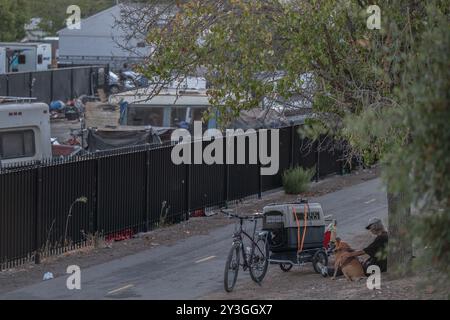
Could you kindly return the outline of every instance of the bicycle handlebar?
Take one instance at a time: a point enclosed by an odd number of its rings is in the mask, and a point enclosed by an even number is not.
[[[257,214],[249,216],[240,216],[236,214],[231,213],[224,210],[221,210],[222,213],[230,217],[230,218],[234,218],[244,220],[251,220],[262,219],[263,217],[263,215],[261,214]]]

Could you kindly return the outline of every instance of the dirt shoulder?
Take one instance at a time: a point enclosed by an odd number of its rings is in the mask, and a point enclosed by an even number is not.
[[[216,229],[235,222],[220,215],[214,215],[209,217],[192,218],[188,221],[175,225],[158,229],[125,241],[104,244],[97,248],[88,247],[58,256],[45,259],[40,265],[30,263],[17,268],[0,272],[0,294],[42,281],[44,273],[52,272],[55,277],[65,275],[67,266],[72,265],[78,265],[83,269],[118,259],[160,246],[170,246],[187,238],[198,235],[208,235]],[[301,196],[312,198],[334,192],[349,186],[356,185],[377,178],[379,174],[379,170],[375,168],[366,170],[356,171],[351,174],[343,176],[332,176],[317,183],[313,183],[309,192]],[[262,199],[251,198],[239,205],[241,213],[250,213],[260,211],[269,203],[295,200],[297,196],[286,195],[283,191],[280,190],[264,194]]]
[[[448,299],[450,289],[444,290],[435,287],[425,280],[425,275],[397,279],[388,273],[383,273],[381,280],[381,290],[368,290],[365,278],[358,282],[349,282],[343,277],[332,280],[315,273],[310,263],[302,267],[295,267],[288,273],[284,272],[276,265],[269,266],[269,270],[261,286],[252,282],[248,273],[241,275],[234,291],[230,293],[219,291],[201,298],[201,300],[404,300],[419,299],[423,300],[438,299]],[[361,248],[371,240],[367,234],[362,234],[349,241],[354,248]],[[330,261],[330,266],[334,262]]]

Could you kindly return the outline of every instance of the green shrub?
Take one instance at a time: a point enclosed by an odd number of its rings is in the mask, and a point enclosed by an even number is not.
[[[306,170],[300,167],[298,167],[291,169],[287,170],[283,175],[283,185],[284,189],[287,194],[299,194],[308,191],[310,183],[315,174],[315,170],[311,169]]]

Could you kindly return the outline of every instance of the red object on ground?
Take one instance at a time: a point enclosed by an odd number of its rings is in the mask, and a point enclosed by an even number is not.
[[[132,229],[128,229],[114,234],[112,235],[107,236],[105,240],[108,242],[115,241],[123,241],[128,240],[132,238],[134,233]]]
[[[327,231],[324,236],[324,243],[323,241],[324,248],[328,248],[331,241],[331,231]]]
[[[193,211],[195,212],[191,214],[191,217],[204,217],[206,216],[205,211],[206,210],[203,209],[199,210]]]

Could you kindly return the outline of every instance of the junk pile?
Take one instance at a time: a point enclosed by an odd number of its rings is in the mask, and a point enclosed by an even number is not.
[[[74,121],[79,120],[82,116],[84,112],[85,104],[91,101],[95,101],[96,99],[95,97],[91,97],[84,95],[77,99],[71,100],[64,102],[60,100],[50,102],[50,114],[52,120],[61,119],[65,119],[69,121]]]
[[[122,103],[116,104],[98,101],[98,98],[83,96],[77,99],[66,102],[60,101],[55,101],[50,104],[51,118],[53,123],[52,128],[52,133],[58,136],[52,143],[54,151],[57,156],[65,157],[73,155],[71,147],[80,147],[76,150],[82,149],[81,153],[89,152],[90,153],[147,144],[154,145],[162,145],[161,137],[164,138],[171,133],[170,128],[158,128],[150,126],[133,126],[121,125],[123,116],[126,111],[127,105]]]
[[[51,102],[49,106],[50,112],[50,119],[52,123],[52,140],[51,140],[53,156],[57,158],[69,158],[74,156],[81,155],[85,152],[84,147],[84,140],[85,131],[83,127],[84,125],[84,116],[86,103],[97,100],[97,98],[84,95],[76,99],[67,101],[65,102],[60,100]]]
[[[161,136],[167,134],[168,129],[162,128],[157,128],[149,126],[131,126],[121,125],[121,117],[124,111],[124,105],[108,104],[97,102],[88,102],[85,107],[85,125],[87,129],[87,143],[89,152],[93,152],[109,150],[126,147],[135,146],[146,144],[159,145],[162,143]]]
[[[88,136],[87,141],[88,147],[88,151],[93,152],[109,150],[127,147],[143,145],[146,144],[157,145],[161,144],[158,132],[156,132],[151,128],[143,130],[137,130],[133,129],[127,130],[123,129],[119,130],[111,129],[105,129],[101,130],[97,129],[88,129]]]

